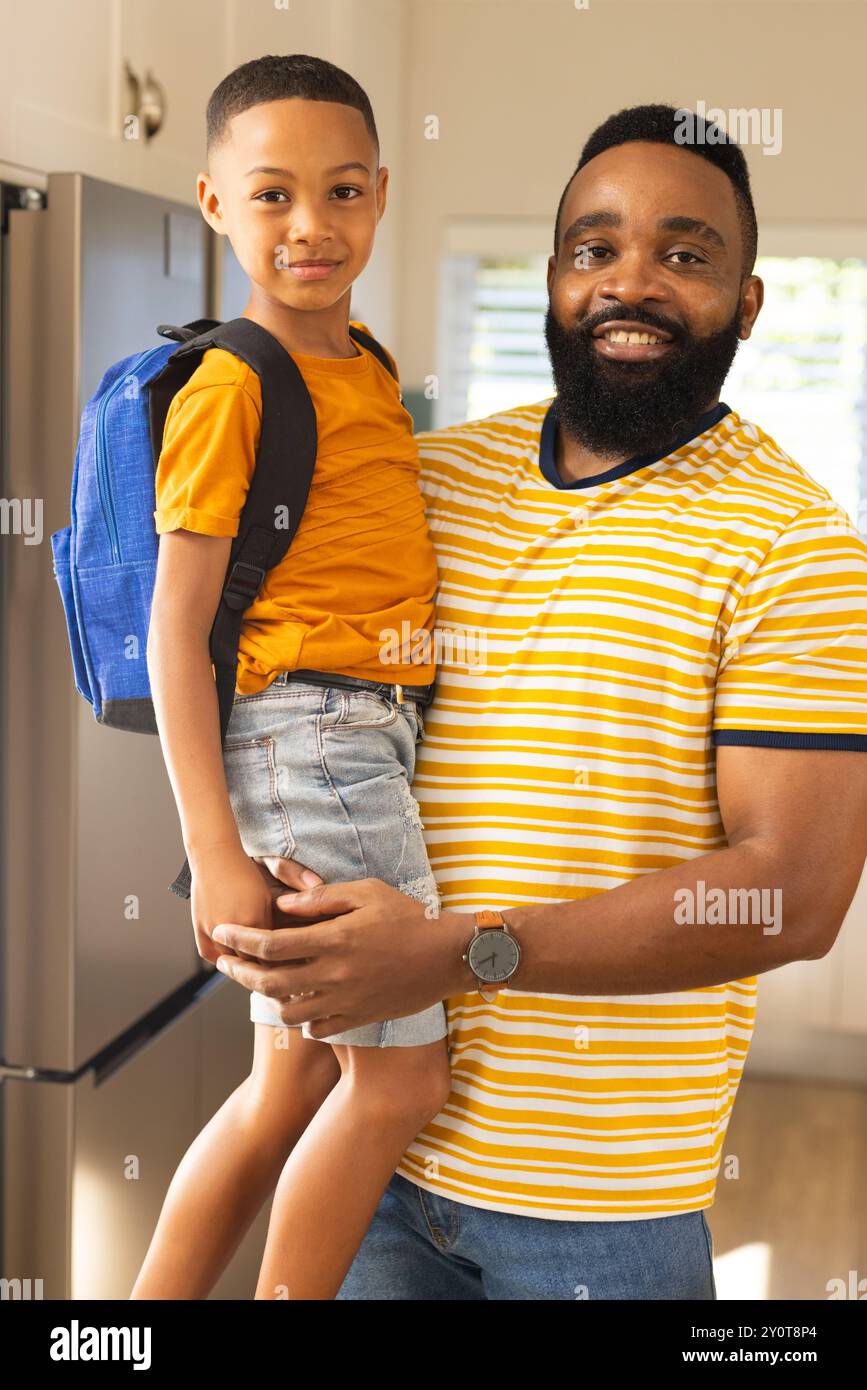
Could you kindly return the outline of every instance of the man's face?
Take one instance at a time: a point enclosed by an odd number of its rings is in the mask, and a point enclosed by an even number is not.
[[[620,458],[661,451],[717,399],[741,338],[748,338],[762,301],[762,282],[754,275],[741,284],[742,242],[733,187],[723,171],[686,149],[645,142],[633,142],[610,149],[590,161],[573,179],[561,211],[559,255],[550,258],[548,273],[549,307],[544,325],[557,393],[559,418],[570,436],[599,456]],[[658,337],[656,343],[622,341],[623,331]]]
[[[212,152],[209,173],[200,174],[198,184],[199,203],[210,227],[228,237],[238,260],[262,298],[276,305],[302,310],[327,310],[348,291],[370,257],[377,223],[384,210],[388,170],[377,170],[377,150],[360,111],[342,104],[293,98],[258,104],[232,118],[225,141]]]

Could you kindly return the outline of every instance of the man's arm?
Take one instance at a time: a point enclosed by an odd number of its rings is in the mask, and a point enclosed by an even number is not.
[[[728,847],[645,875],[584,901],[511,909],[504,913],[523,949],[513,987],[526,991],[609,995],[679,991],[751,976],[796,960],[820,957],[830,951],[856,890],[867,855],[867,756],[862,752],[723,746],[717,749],[717,791]],[[722,889],[727,903],[736,890],[765,889],[766,907],[780,907],[779,923],[726,920],[724,925],[683,921],[678,903],[707,900],[712,889]],[[743,915],[744,895],[732,902],[735,918]]]
[[[675,992],[748,977],[799,959],[818,958],[830,949],[854,895],[867,853],[867,757],[862,753],[726,746],[717,750],[718,798],[728,846],[648,874],[588,899],[503,910],[523,950],[512,988],[529,993],[616,995]],[[312,1037],[383,1018],[404,1016],[449,996],[475,990],[475,979],[461,957],[473,932],[472,915],[449,911],[430,921],[422,905],[375,879],[319,887],[276,901],[291,925],[266,933],[229,924],[216,930],[214,939],[257,960],[221,957],[221,968],[239,982],[276,1000],[285,1023],[311,1022]],[[679,921],[677,907],[684,891],[706,900],[714,887],[724,891],[765,890],[765,920],[719,924]],[[314,996],[289,1003],[290,994]]]

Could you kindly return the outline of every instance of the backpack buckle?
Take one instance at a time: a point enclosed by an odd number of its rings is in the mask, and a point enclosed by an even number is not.
[[[266,572],[263,568],[239,561],[235,561],[223,590],[223,599],[231,609],[248,608],[262,585]],[[249,572],[247,576],[240,574],[241,570]]]

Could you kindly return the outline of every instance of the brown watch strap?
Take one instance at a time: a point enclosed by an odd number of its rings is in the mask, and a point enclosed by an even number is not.
[[[474,913],[477,926],[479,931],[495,928],[504,928],[506,924],[504,918],[500,912],[492,910],[481,910]]]

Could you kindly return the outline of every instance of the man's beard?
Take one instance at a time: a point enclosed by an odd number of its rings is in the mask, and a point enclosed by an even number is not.
[[[564,328],[555,317],[549,303],[545,321],[545,333],[557,394],[555,409],[560,424],[571,438],[601,457],[624,458],[661,453],[691,426],[718,395],[739,345],[740,306],[724,329],[707,337],[697,337],[681,326],[617,304],[569,329]],[[652,361],[636,362],[604,358],[593,345],[592,331],[602,323],[618,320],[633,322],[669,332],[673,346],[662,357]]]

